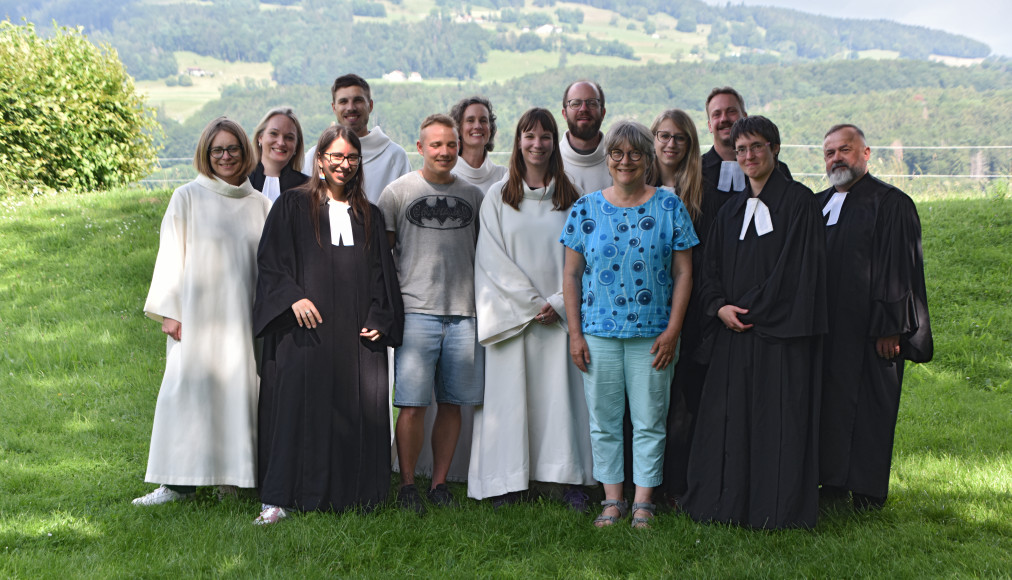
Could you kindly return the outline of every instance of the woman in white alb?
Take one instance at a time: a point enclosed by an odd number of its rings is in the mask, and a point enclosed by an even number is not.
[[[467,494],[475,499],[492,498],[496,505],[517,501],[517,493],[528,489],[531,481],[571,485],[563,498],[573,508],[585,510],[587,497],[578,486],[593,484],[589,426],[581,374],[570,359],[562,291],[564,248],[557,242],[570,208],[579,195],[565,174],[559,149],[557,126],[549,110],[538,108],[527,111],[518,122],[508,179],[495,184],[486,196],[480,212],[480,232],[476,251],[475,276],[478,336],[486,351],[484,406],[476,407]]]
[[[493,163],[488,155],[494,148],[494,139],[497,131],[496,118],[489,100],[478,95],[463,99],[455,104],[450,113],[458,127],[460,144],[458,160],[452,172],[467,182],[477,186],[486,194],[492,185],[506,177],[508,168]]]
[[[196,486],[218,485],[221,491],[256,487],[256,426],[258,387],[253,348],[252,307],[257,274],[256,251],[271,202],[252,187],[247,177],[255,162],[247,135],[236,122],[220,116],[204,128],[193,160],[199,177],[173,192],[161,225],[158,255],[144,312],[162,325],[162,331],[167,335],[166,366],[156,404],[145,481],[162,485],[132,502],[136,505],[156,505],[193,497]]]

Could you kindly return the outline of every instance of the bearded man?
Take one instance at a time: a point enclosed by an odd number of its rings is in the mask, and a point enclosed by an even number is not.
[[[823,148],[827,175],[832,186],[818,195],[826,227],[829,332],[825,341],[823,370],[824,378],[820,424],[820,478],[823,499],[848,500],[851,494],[854,510],[881,509],[887,497],[893,443],[905,361],[928,362],[933,353],[923,269],[920,222],[914,203],[904,192],[868,174],[870,149],[860,128],[849,123],[832,126],[825,135]]]

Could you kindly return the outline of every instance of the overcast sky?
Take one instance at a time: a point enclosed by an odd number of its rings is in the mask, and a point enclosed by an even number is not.
[[[1012,57],[1012,35],[1009,28],[1012,23],[1012,1],[1006,0],[851,0],[842,2],[838,0],[744,0],[745,5],[760,5],[777,6],[836,17],[867,19],[887,19],[906,24],[922,26],[964,35],[988,44],[994,53]],[[728,0],[704,0],[712,4],[724,5]],[[732,0],[732,4],[738,4],[743,0]]]

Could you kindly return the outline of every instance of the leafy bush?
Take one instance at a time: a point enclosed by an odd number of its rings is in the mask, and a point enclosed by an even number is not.
[[[152,110],[145,108],[115,51],[108,46],[96,47],[78,30],[58,27],[51,38],[40,38],[31,24],[19,26],[3,20],[0,24],[0,181],[0,191],[30,191],[34,189],[79,190],[104,189],[138,180],[149,172],[156,157],[152,132],[159,130]]]

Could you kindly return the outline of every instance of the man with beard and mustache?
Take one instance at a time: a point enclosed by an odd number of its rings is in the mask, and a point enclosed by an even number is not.
[[[336,116],[337,123],[350,129],[359,137],[362,147],[362,157],[361,168],[365,193],[370,203],[376,204],[382,191],[390,182],[411,171],[411,167],[404,149],[385,135],[380,126],[375,126],[370,130],[367,125],[374,106],[369,85],[366,80],[355,74],[346,74],[336,78],[331,88],[332,98],[331,108]],[[320,177],[319,172],[314,165],[316,157],[316,146],[307,151],[303,171],[305,175]]]
[[[423,168],[396,179],[384,189],[377,204],[383,214],[401,288],[405,313],[402,345],[395,350],[395,405],[400,409],[395,430],[401,485],[396,502],[402,508],[424,514],[425,507],[414,483],[417,464],[424,442],[425,413],[434,392],[438,407],[431,434],[432,477],[427,499],[436,506],[452,506],[456,503],[446,483],[461,428],[461,406],[475,406],[483,403],[484,381],[484,351],[477,341],[474,283],[474,264],[482,191],[451,173],[458,159],[459,138],[453,118],[438,113],[424,119],[416,147],[423,160]]]
[[[882,508],[887,496],[892,449],[905,361],[928,362],[933,353],[923,270],[920,223],[914,203],[904,192],[868,174],[869,149],[863,131],[851,124],[834,125],[826,134],[823,147],[827,174],[832,187],[817,195],[826,221],[827,273],[829,328],[824,351],[824,375],[820,435],[820,478],[823,498],[845,500],[850,492],[855,510]]]
[[[562,113],[567,122],[568,130],[560,141],[560,148],[565,170],[580,194],[592,193],[610,185],[612,181],[606,165],[606,154],[603,144],[603,135],[600,129],[606,112],[604,94],[599,84],[584,79],[570,84],[564,93]]]

